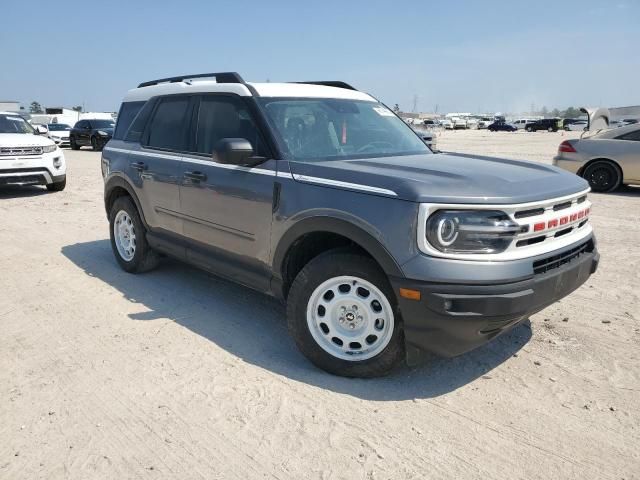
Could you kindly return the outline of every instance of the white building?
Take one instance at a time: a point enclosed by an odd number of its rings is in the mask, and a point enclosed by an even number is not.
[[[11,112],[20,112],[20,102],[8,100],[0,100],[0,111]]]

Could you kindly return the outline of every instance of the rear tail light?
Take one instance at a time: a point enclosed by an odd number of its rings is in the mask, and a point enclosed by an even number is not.
[[[575,153],[576,151],[575,149],[568,140],[565,140],[559,145],[558,152],[571,153]]]

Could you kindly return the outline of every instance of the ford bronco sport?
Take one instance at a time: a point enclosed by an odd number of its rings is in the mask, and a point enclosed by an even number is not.
[[[404,358],[411,366],[419,361],[424,351],[451,357],[478,347],[581,286],[596,269],[599,257],[589,219],[588,185],[583,179],[548,165],[503,159],[432,153],[419,136],[382,103],[342,82],[246,83],[236,72],[175,77],[142,83],[124,96],[113,138],[103,150],[102,165],[112,248],[119,265],[128,272],[144,272],[156,266],[161,252],[286,301],[289,330],[301,351],[316,365],[334,374],[364,377],[386,374]]]

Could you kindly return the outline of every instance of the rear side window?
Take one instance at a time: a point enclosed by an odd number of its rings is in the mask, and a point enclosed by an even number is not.
[[[142,107],[146,103],[143,101],[139,101],[135,102],[126,102],[122,104],[119,112],[113,137],[115,139],[120,140],[124,138],[132,122]]]
[[[153,99],[146,102],[146,103],[135,117],[124,138],[125,141],[130,142],[140,142],[146,125],[155,105],[155,101]]]
[[[189,103],[189,97],[182,97],[165,98],[160,100],[149,126],[147,146],[155,148],[179,151],[184,151],[187,149],[186,144],[185,123],[187,111]]]
[[[617,137],[617,139],[632,141],[640,141],[640,130],[636,130]]]

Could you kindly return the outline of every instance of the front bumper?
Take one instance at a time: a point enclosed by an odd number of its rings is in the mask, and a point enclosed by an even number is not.
[[[403,319],[408,365],[418,364],[424,352],[450,357],[464,353],[482,345],[539,311],[567,295],[582,285],[597,268],[599,257],[593,236],[586,241],[549,254],[543,258],[530,259],[532,274],[527,279],[504,280],[498,283],[484,284],[456,284],[427,282],[397,278],[390,278],[396,293],[401,288],[416,290],[422,295],[419,301],[398,297],[400,311]],[[475,268],[482,269],[482,263]]]
[[[24,169],[0,170],[0,186],[16,186],[39,185],[48,185],[54,183],[58,183],[62,181],[66,178],[66,174],[58,175],[53,175],[49,170],[42,168],[28,168]]]

